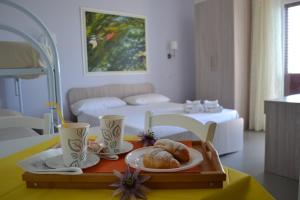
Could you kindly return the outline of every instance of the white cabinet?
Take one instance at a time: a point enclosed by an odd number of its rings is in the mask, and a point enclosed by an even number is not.
[[[198,99],[218,99],[224,107],[237,109],[243,118],[247,118],[248,108],[248,86],[249,74],[250,26],[250,0],[208,0],[195,5],[196,21],[196,56],[197,60],[196,77],[196,94]]]

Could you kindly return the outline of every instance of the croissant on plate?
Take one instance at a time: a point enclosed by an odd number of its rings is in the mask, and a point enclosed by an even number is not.
[[[161,148],[153,148],[143,156],[143,162],[144,166],[148,168],[163,169],[177,168],[181,166],[180,165],[179,161],[174,158],[173,155]]]
[[[190,160],[190,156],[189,151],[187,146],[179,142],[174,141],[169,139],[160,139],[155,142],[154,147],[158,147],[163,149],[171,154],[181,163],[185,163],[189,161]]]

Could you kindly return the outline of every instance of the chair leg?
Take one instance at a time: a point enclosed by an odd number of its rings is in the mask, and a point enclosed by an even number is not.
[[[151,111],[147,111],[145,115],[145,117],[144,130],[146,131],[150,130],[152,126],[152,122],[151,121],[153,113]]]
[[[52,124],[53,125],[52,115],[49,113],[45,113],[44,116],[44,127],[43,134],[51,134],[54,133],[50,130],[53,130]]]

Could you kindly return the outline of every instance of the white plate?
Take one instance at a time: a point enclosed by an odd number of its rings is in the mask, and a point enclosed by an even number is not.
[[[56,169],[57,168],[63,168],[67,167],[65,166],[63,161],[63,157],[62,152],[61,154],[45,159],[45,164],[50,168]],[[82,165],[81,169],[85,169],[93,166],[99,163],[100,159],[100,157],[99,156],[92,153],[88,153],[87,156],[86,160],[84,162],[83,167]]]
[[[166,169],[162,169],[146,168],[143,164],[143,157],[145,154],[146,153],[154,148],[155,147],[144,147],[135,150],[131,152],[126,156],[125,161],[129,166],[133,168],[138,169],[138,168],[144,171],[153,172],[174,172],[186,170],[196,166],[197,165],[203,160],[202,154],[198,151],[192,148],[188,148],[190,155],[191,158],[190,161],[184,164],[183,164],[178,168]]]
[[[133,144],[129,142],[125,141],[123,141],[122,144],[122,146],[119,153],[115,153],[113,154],[118,155],[126,153],[132,150],[133,148]],[[109,155],[112,153],[107,153],[101,152],[101,155]]]

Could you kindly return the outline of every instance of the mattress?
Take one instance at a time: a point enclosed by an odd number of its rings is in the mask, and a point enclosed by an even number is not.
[[[144,131],[145,111],[151,111],[155,114],[170,114],[183,113],[183,104],[174,103],[170,102],[165,103],[158,103],[154,104],[137,106],[133,106],[129,105],[110,109],[104,110],[97,110],[81,112],[77,117],[79,122],[85,122],[89,123],[92,127],[99,126],[99,121],[98,116],[105,115],[125,115],[124,126],[124,130],[125,134],[138,134]],[[209,121],[220,123],[240,118],[236,110],[227,109],[223,109],[223,111],[219,113],[204,113],[184,114],[199,121],[205,124]],[[180,133],[186,132],[186,130],[182,128],[166,126],[160,126],[158,127],[153,127],[153,131],[160,137],[167,137],[179,134]],[[190,137],[194,137],[191,134]]]
[[[33,48],[30,44],[22,42],[8,41],[0,41],[0,71],[2,69],[1,68],[10,69],[31,68],[35,68],[42,67],[43,65],[39,54],[37,50]],[[33,79],[39,77],[39,75],[23,75],[18,77],[25,79]]]
[[[36,136],[39,134],[33,130],[29,128],[23,128],[15,127],[13,128],[8,128],[2,129],[0,127],[0,141],[4,140],[8,140],[20,138],[25,137]],[[14,116],[22,116],[22,114],[18,112],[9,110],[7,109],[1,109],[0,107],[0,119],[1,117]]]
[[[0,68],[26,68],[31,67],[29,68],[36,67],[41,67],[42,65],[39,54],[32,46],[27,43],[22,42],[6,41],[0,41]]]
[[[0,108],[0,117],[15,116],[21,116],[23,115],[19,112],[6,109],[4,109]]]

